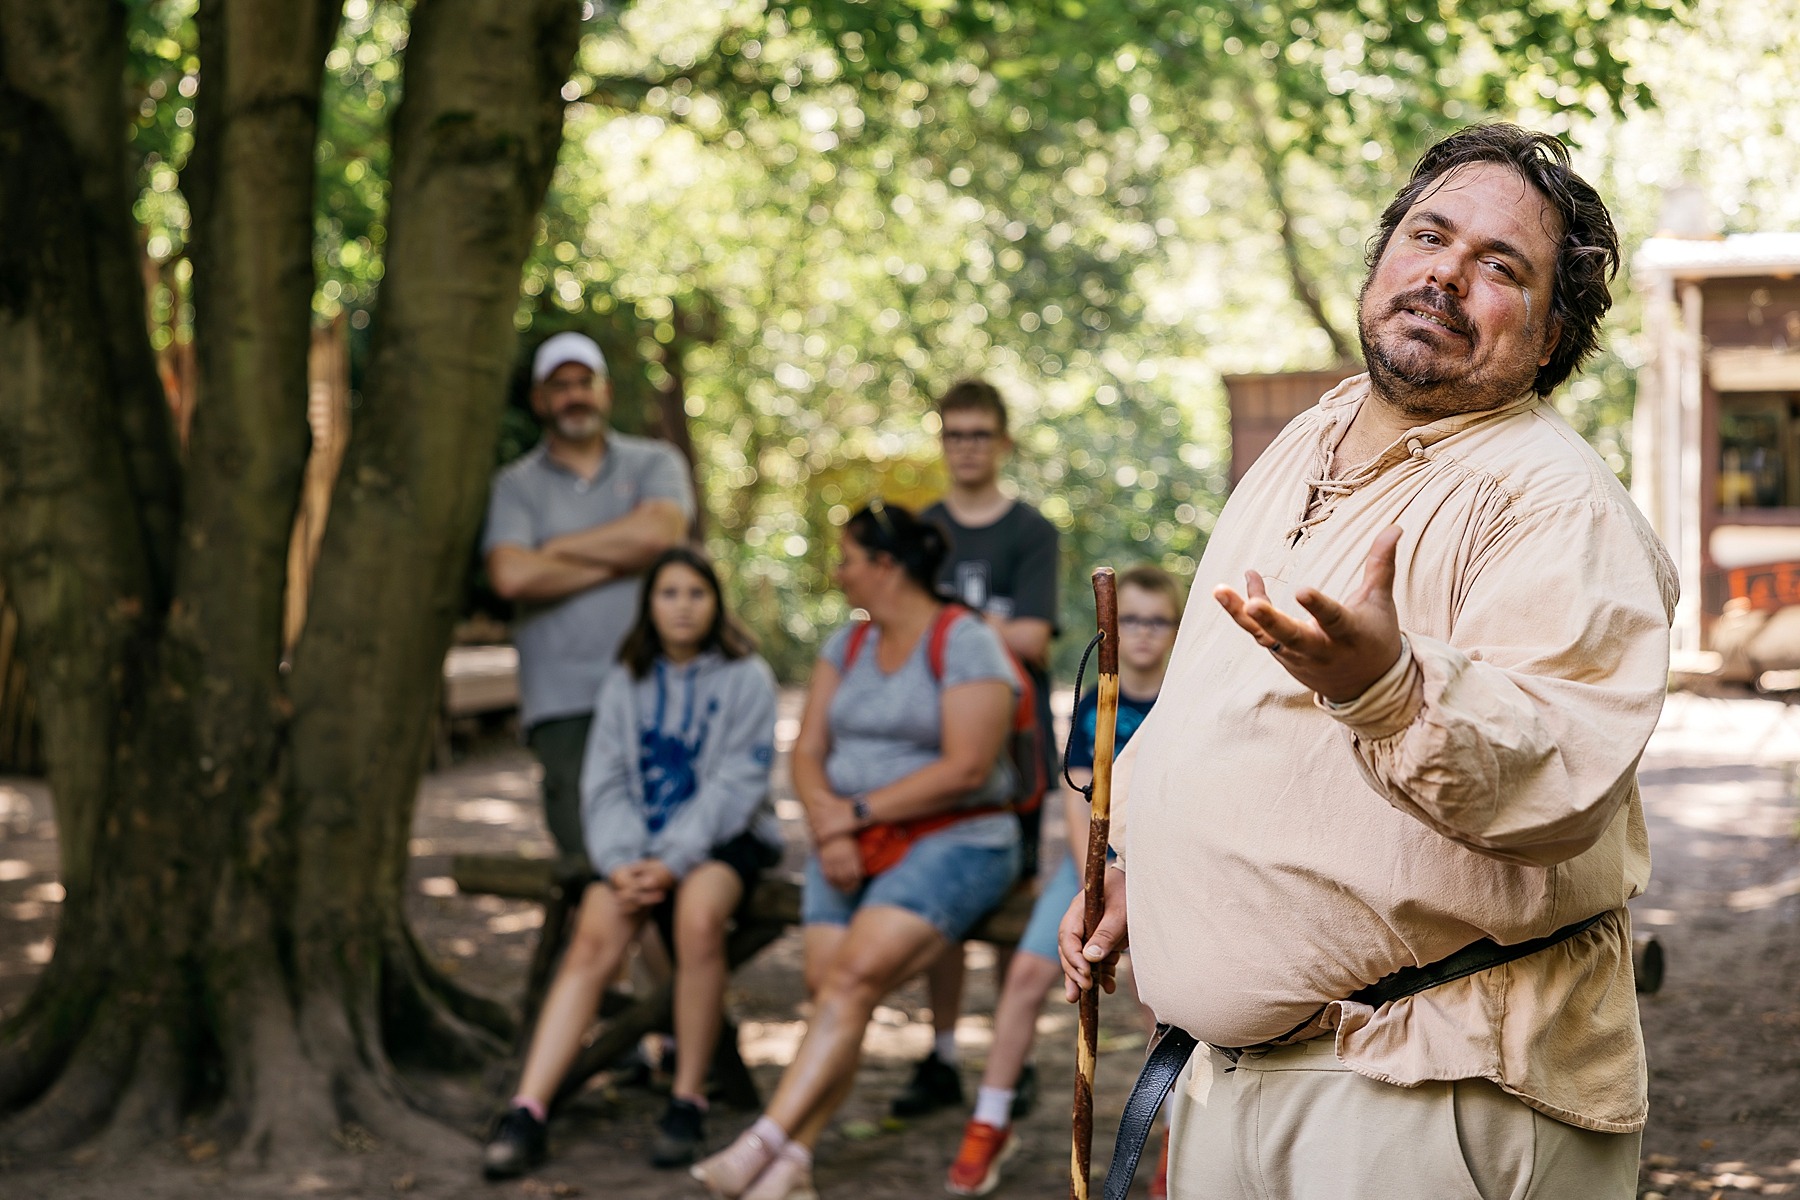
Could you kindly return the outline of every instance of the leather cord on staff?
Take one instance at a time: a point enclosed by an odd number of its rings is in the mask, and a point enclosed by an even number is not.
[[[1070,735],[1065,740],[1063,748],[1061,768],[1064,781],[1070,789],[1091,800],[1092,790],[1092,783],[1085,785],[1076,785],[1071,775],[1070,754],[1075,730],[1071,726]],[[1096,632],[1083,651],[1074,685],[1074,696],[1080,697],[1087,667],[1092,653],[1101,643],[1104,637],[1103,632]]]

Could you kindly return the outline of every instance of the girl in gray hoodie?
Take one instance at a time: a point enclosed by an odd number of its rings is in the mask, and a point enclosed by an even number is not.
[[[777,696],[773,674],[727,611],[712,565],[693,550],[678,546],[659,557],[646,573],[636,622],[599,691],[581,776],[582,822],[588,855],[600,879],[585,891],[572,940],[545,999],[515,1097],[488,1144],[483,1166],[491,1179],[521,1174],[545,1158],[545,1113],[634,937],[646,919],[655,921],[674,952],[677,1061],[672,1096],[650,1156],[658,1167],[691,1163],[703,1143],[704,1079],[720,1027],[726,979],[725,934],[732,918],[748,900],[762,871],[779,861],[781,841],[769,797]]]

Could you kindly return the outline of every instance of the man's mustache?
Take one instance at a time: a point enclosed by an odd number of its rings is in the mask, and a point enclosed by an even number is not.
[[[1453,330],[1466,336],[1472,336],[1472,327],[1464,308],[1455,296],[1438,288],[1425,286],[1401,294],[1390,303],[1389,316],[1408,310],[1426,314]]]

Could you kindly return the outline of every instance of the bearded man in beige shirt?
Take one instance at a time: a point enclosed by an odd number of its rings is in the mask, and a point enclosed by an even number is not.
[[[1430,149],[1383,216],[1360,299],[1359,329],[1369,373],[1346,382],[1286,428],[1233,492],[1202,559],[1161,700],[1117,764],[1105,921],[1084,945],[1079,898],[1061,930],[1070,995],[1097,973],[1106,987],[1128,925],[1137,988],[1161,1020],[1202,1043],[1174,1085],[1170,1195],[1191,1200],[1627,1200],[1634,1196],[1647,1090],[1625,903],[1644,889],[1650,861],[1635,768],[1661,710],[1676,582],[1668,556],[1611,473],[1545,400],[1594,349],[1619,251],[1609,214],[1556,138],[1504,125],[1467,128]]]

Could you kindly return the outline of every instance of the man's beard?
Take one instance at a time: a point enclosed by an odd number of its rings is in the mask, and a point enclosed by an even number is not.
[[[553,422],[559,436],[567,441],[586,442],[602,434],[606,427],[605,419],[598,409],[590,406],[579,405],[567,408],[557,413]]]
[[[1416,419],[1436,419],[1459,413],[1484,411],[1506,405],[1524,393],[1536,377],[1536,363],[1529,364],[1529,372],[1492,374],[1495,363],[1486,370],[1459,362],[1452,356],[1422,355],[1410,366],[1388,348],[1394,339],[1414,342],[1424,349],[1429,343],[1394,333],[1386,345],[1372,331],[1372,321],[1366,310],[1367,281],[1358,323],[1359,340],[1373,391],[1403,414]],[[1376,320],[1385,320],[1407,309],[1426,311],[1469,341],[1471,352],[1475,345],[1475,329],[1459,299],[1439,289],[1425,286],[1395,296]]]

